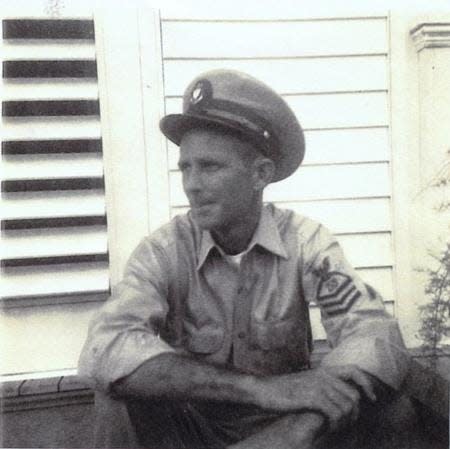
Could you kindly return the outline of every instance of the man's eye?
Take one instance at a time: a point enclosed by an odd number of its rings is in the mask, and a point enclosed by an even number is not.
[[[208,163],[203,166],[203,170],[207,172],[212,172],[216,171],[220,168],[218,164],[212,163]]]

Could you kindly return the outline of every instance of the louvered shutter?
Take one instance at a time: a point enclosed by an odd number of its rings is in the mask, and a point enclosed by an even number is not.
[[[3,20],[3,88],[2,111],[3,126],[2,147],[1,219],[2,239],[1,264],[2,268],[1,299],[5,307],[36,304],[101,300],[106,298],[109,290],[108,259],[101,134],[93,20],[67,19],[33,20]]]

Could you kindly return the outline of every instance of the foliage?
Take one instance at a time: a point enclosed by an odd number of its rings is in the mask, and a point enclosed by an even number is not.
[[[447,243],[445,248],[439,256],[432,256],[435,260],[436,264],[434,269],[429,268],[421,271],[426,273],[427,280],[424,292],[429,301],[426,305],[420,307],[421,325],[419,332],[419,336],[422,341],[422,352],[426,357],[429,367],[436,371],[438,358],[442,351],[440,345],[443,338],[450,335],[450,243]],[[450,211],[450,203],[446,196],[450,182],[450,162],[446,160],[432,181],[428,186],[429,188],[440,189],[444,191],[444,198],[435,209],[438,212],[446,212]],[[449,149],[446,155],[450,155]]]
[[[450,330],[449,320],[450,316],[450,244],[447,244],[445,249],[437,259],[438,264],[436,269],[429,269],[425,270],[428,277],[425,289],[425,294],[431,301],[425,305],[420,307],[421,319],[421,328],[419,331],[419,335],[423,342],[422,347],[422,351],[427,357],[430,368],[436,370],[437,361],[441,350],[439,345],[443,337],[450,336]]]

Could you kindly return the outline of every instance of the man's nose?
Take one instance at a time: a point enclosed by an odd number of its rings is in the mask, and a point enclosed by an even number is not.
[[[186,193],[193,193],[199,191],[202,187],[202,183],[201,174],[198,169],[192,167],[189,171],[183,174],[183,186]]]

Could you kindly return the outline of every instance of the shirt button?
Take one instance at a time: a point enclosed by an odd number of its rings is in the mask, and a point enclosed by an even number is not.
[[[238,338],[243,339],[246,337],[246,333],[242,331],[238,333]]]

